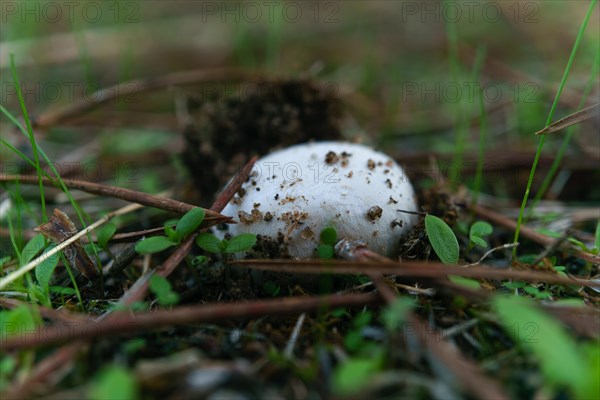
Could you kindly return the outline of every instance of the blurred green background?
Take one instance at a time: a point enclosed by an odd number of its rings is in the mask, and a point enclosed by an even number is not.
[[[258,72],[262,77],[312,77],[338,93],[348,107],[345,130],[365,132],[375,143],[396,155],[420,157],[428,153],[447,154],[457,162],[474,158],[479,147],[480,89],[483,96],[488,129],[485,145],[490,162],[503,166],[510,155],[510,166],[530,167],[531,153],[539,139],[532,134],[543,127],[589,1],[416,1],[285,1],[261,2],[183,1],[21,1],[3,1],[0,56],[2,104],[16,116],[20,113],[10,69],[11,52],[23,89],[28,110],[34,118],[81,100],[97,100],[96,90],[134,79],[160,77],[180,71],[223,69],[226,78],[192,85],[169,85],[151,93],[122,98],[48,129],[37,130],[41,143],[54,160],[78,149],[81,159],[119,158],[119,165],[127,171],[127,164],[136,152],[147,156],[134,158],[137,166],[151,168],[159,160],[167,160],[183,146],[180,136],[181,124],[177,114],[177,97],[193,95],[206,99],[212,95],[244,96],[243,89],[227,86],[227,72],[232,68]],[[559,104],[555,120],[576,110],[588,80],[596,81],[586,104],[598,102],[598,76],[591,76],[599,47],[599,11],[596,7]],[[570,156],[585,155],[598,149],[597,121],[590,121],[571,147]],[[154,191],[162,186],[145,173],[143,179],[111,181],[122,186],[131,185]],[[541,167],[547,165],[563,139],[557,134],[547,141]],[[9,142],[22,146],[25,139],[15,134],[13,125],[2,116],[2,132]],[[3,147],[2,158],[9,159],[16,157]],[[95,180],[92,171],[83,178]]]

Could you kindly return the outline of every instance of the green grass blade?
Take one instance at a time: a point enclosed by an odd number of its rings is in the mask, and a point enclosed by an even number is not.
[[[9,143],[4,140],[5,139],[0,138],[0,143],[1,143],[7,147],[25,161],[35,168],[35,162],[28,157],[23,153]]]
[[[31,123],[25,104],[21,89],[21,86],[17,74],[14,59],[14,54],[10,53],[10,62],[11,72],[16,91],[23,116],[27,129],[27,135],[31,144],[34,157],[35,168],[37,173],[42,213],[42,218],[45,223],[47,220],[45,198],[45,194],[42,179],[43,173],[40,164],[38,149],[33,132],[33,129]]]
[[[480,191],[483,171],[484,157],[485,143],[487,135],[487,117],[485,113],[485,105],[482,86],[479,84],[478,99],[480,115],[479,122],[479,148],[478,161],[475,178],[473,186],[473,196],[472,200],[473,204],[476,204]],[[479,82],[479,76],[482,69],[486,54],[486,48],[483,46],[478,47],[472,71],[471,82]]]
[[[456,115],[454,127],[456,136],[453,160],[453,165],[457,171],[455,176],[448,177],[453,183],[453,187],[457,187],[461,173],[463,161],[464,148],[464,144],[467,134],[468,127],[465,124],[462,101],[460,98],[456,105]],[[456,23],[445,20],[445,27],[448,44],[448,60],[450,69],[451,77],[455,84],[458,84],[460,72],[460,64],[458,54],[458,33],[456,27]]]
[[[554,178],[573,136],[577,130],[577,126],[570,126],[567,130],[562,143],[545,178],[537,192],[528,214],[526,216],[528,218],[548,189]],[[577,110],[583,109],[586,104],[589,95],[595,84],[598,73],[600,69],[600,51],[598,51],[590,76],[578,105]]]
[[[584,20],[581,25],[573,47],[567,64],[565,68],[561,82],[550,111],[546,122],[546,126],[550,125],[560,97],[565,86],[567,80],[578,48],[590,18],[597,2],[597,0],[593,0],[590,4]],[[527,184],[524,196],[523,196],[516,227],[513,242],[514,244],[518,243],[519,235],[525,209],[531,188],[532,183],[542,150],[546,135],[543,135],[540,139]],[[516,258],[517,252],[517,247],[513,247],[513,258]]]
[[[73,197],[61,177],[59,172],[41,147],[36,143],[29,115],[23,100],[17,73],[14,62],[14,56],[11,52],[11,70],[13,78],[26,124],[26,130],[13,115],[1,105],[0,110],[9,118],[30,141],[34,155],[34,160],[35,168],[38,174],[38,178],[42,202],[42,213],[43,221],[47,222],[47,216],[45,208],[45,199],[42,179],[42,175],[46,176],[51,179],[57,179],[62,190],[69,200],[78,217],[83,229],[87,227],[83,210]],[[41,168],[39,160],[39,154],[45,160],[55,177],[48,176]],[[97,261],[99,258],[96,248],[92,248]],[[92,242],[91,234],[88,232],[88,239]]]

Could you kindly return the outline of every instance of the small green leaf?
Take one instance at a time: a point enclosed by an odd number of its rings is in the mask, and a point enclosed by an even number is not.
[[[328,244],[320,244],[317,250],[319,258],[324,259],[331,259],[334,255],[334,247]]]
[[[331,227],[326,227],[321,231],[320,235],[320,239],[323,244],[334,245],[336,245],[335,244],[337,240],[337,232],[335,228]]]
[[[145,347],[147,344],[146,340],[143,338],[134,338],[124,343],[123,348],[124,352],[131,355],[135,353]]]
[[[553,306],[577,307],[584,307],[585,303],[583,299],[579,298],[564,298],[566,299],[561,299],[557,300],[552,303]]]
[[[55,286],[50,286],[49,289],[51,293],[54,293],[64,295],[76,295],[77,291],[73,288],[69,287]]]
[[[537,254],[525,254],[523,255],[518,257],[519,262],[526,264],[531,264],[537,260],[538,256]]]
[[[334,317],[337,318],[346,317],[350,317],[350,314],[346,309],[342,308],[337,308],[339,309],[332,310],[330,314]]]
[[[539,293],[539,289],[537,287],[531,286],[527,286],[522,289],[526,292],[526,293],[531,295],[534,296],[538,294]]]
[[[405,297],[399,297],[385,309],[382,313],[382,318],[386,328],[389,331],[395,331],[401,328],[403,323],[405,322],[409,312],[413,309],[415,304],[413,300],[409,298]]]
[[[480,289],[481,285],[479,281],[459,276],[449,276],[449,280],[454,283],[472,289]]]
[[[355,329],[348,332],[344,338],[344,345],[347,350],[354,353],[358,351],[362,348],[364,348],[364,341],[361,333],[359,329]]]
[[[507,332],[511,335],[518,346],[522,346],[532,352],[540,362],[541,368],[548,382],[558,385],[570,387],[576,393],[581,393],[582,388],[588,387],[588,376],[585,357],[580,351],[575,341],[556,320],[537,308],[532,301],[522,296],[517,297],[513,296],[507,297],[499,296],[494,299],[493,303],[498,313],[501,322]]]
[[[471,236],[470,238],[471,242],[481,247],[485,247],[484,248],[488,247],[488,245],[487,241],[479,237],[475,236]]]
[[[194,266],[196,266],[204,264],[208,259],[209,258],[203,255],[200,255],[195,257],[191,260],[191,264]]]
[[[167,306],[175,304],[179,301],[179,295],[173,291],[171,285],[169,281],[163,277],[158,275],[155,275],[150,278],[149,285],[150,290],[155,294],[159,303],[164,306]]]
[[[178,233],[177,233],[173,227],[169,225],[165,225],[164,230],[165,234],[170,240],[174,242],[179,243],[183,237]]]
[[[30,262],[38,253],[44,249],[45,244],[45,240],[43,234],[37,234],[26,244],[21,254],[21,265],[24,265]]]
[[[13,258],[9,255],[6,256],[0,257],[0,268],[1,268]]]
[[[26,333],[31,333],[36,329],[36,325],[40,322],[40,318],[36,308],[34,308],[28,305],[21,305],[9,311],[0,311],[0,340],[4,341],[10,338]]]
[[[179,221],[179,219],[177,218],[172,218],[174,219],[169,219],[163,223],[163,227],[165,227],[169,226],[174,228],[177,224]]]
[[[588,252],[591,250],[587,248],[586,244],[574,238],[569,237],[567,240],[574,245],[578,247],[582,250]]]
[[[507,288],[511,290],[520,289],[526,286],[526,283],[522,282],[514,281],[516,282],[506,282],[502,285]]]
[[[155,236],[143,240],[136,244],[135,249],[139,254],[150,254],[160,252],[168,248],[176,245],[176,243],[166,237],[162,236]]]
[[[375,357],[366,359],[360,358],[353,358],[346,361],[335,369],[333,376],[333,391],[338,395],[349,395],[358,391],[366,386],[368,382],[372,380],[376,372],[381,368],[382,362],[381,357]]]
[[[119,366],[111,365],[112,366],[105,367],[98,375],[88,394],[90,399],[137,399],[139,391],[138,386],[133,374],[125,368]]]
[[[561,237],[561,234],[557,232],[544,228],[540,228],[536,230],[539,233],[549,236],[553,238],[557,238],[557,239]]]
[[[488,244],[484,238],[490,235],[493,231],[492,225],[486,222],[482,221],[476,221],[471,227],[469,233],[469,237],[472,242],[482,247],[488,247]]]
[[[425,224],[426,232],[433,249],[437,255],[444,264],[455,264],[458,262],[459,250],[458,242],[451,228],[441,219],[435,216],[428,214],[425,218]]]
[[[263,286],[263,290],[267,293],[274,297],[278,295],[280,291],[281,287],[275,283],[271,281],[267,281]]]
[[[208,233],[204,233],[199,235],[196,239],[196,244],[201,248],[206,251],[214,253],[221,253],[221,240],[212,234]]]
[[[94,254],[102,250],[96,243],[87,243],[89,244],[85,244],[84,247],[85,251],[89,254]]]
[[[354,319],[353,322],[354,327],[359,328],[366,326],[370,323],[373,318],[373,313],[367,310],[358,314]]]
[[[107,244],[110,239],[114,234],[116,232],[117,228],[116,224],[112,223],[108,223],[96,230],[96,233],[98,245],[102,248],[106,248]]]
[[[35,267],[35,272],[36,278],[42,288],[46,291],[53,273],[58,263],[60,254],[56,253]],[[43,255],[49,251],[55,247],[55,245],[51,245],[44,251]]]
[[[17,366],[17,362],[15,358],[7,355],[0,362],[0,376],[2,377],[6,377],[8,376],[14,371],[16,366]]]
[[[227,253],[234,253],[246,251],[252,248],[256,243],[257,239],[255,234],[245,233],[234,237],[227,242],[224,252]]]
[[[181,238],[184,238],[197,229],[202,223],[204,219],[205,215],[204,209],[196,207],[187,212],[178,222],[176,226],[175,231],[179,234]]]

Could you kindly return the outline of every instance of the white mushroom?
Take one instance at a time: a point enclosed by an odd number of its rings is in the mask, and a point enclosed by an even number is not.
[[[222,237],[228,232],[233,236],[243,233],[255,233],[262,242],[268,255],[308,258],[316,256],[321,230],[330,226],[336,229],[338,239],[360,240],[366,243],[369,249],[384,255],[392,256],[399,246],[401,237],[410,230],[417,220],[415,215],[407,212],[417,212],[417,206],[412,186],[400,166],[388,156],[362,145],[343,142],[318,142],[297,145],[272,153],[258,160],[248,180],[221,213],[233,217],[237,224],[230,224],[226,231],[218,231],[216,235]],[[266,248],[278,247],[282,254],[274,254]]]

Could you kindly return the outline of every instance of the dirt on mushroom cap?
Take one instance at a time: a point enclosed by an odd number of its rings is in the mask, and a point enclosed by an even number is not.
[[[401,237],[415,224],[416,216],[403,211],[417,211],[413,188],[399,165],[388,156],[362,145],[342,142],[319,142],[293,146],[270,154],[257,162],[252,177],[243,187],[243,196],[236,196],[222,213],[235,217],[241,216],[239,224],[229,226],[230,233],[234,235],[247,232],[274,239],[283,236],[287,251],[291,257],[313,257],[318,246],[318,233],[327,226],[333,226],[338,232],[340,238],[365,241],[371,249],[385,255],[392,255],[399,245]],[[256,218],[267,213],[270,219]],[[317,234],[306,235],[309,231]]]

